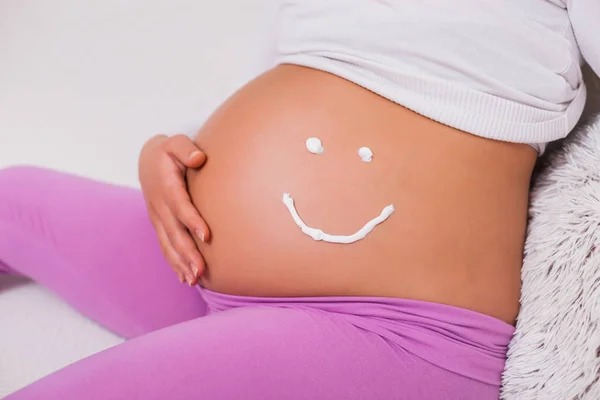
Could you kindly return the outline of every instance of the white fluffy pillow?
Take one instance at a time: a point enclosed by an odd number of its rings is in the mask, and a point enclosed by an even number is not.
[[[549,155],[546,165],[537,177],[531,196],[530,217],[522,276],[521,310],[515,334],[511,342],[503,378],[502,398],[506,400],[527,400],[532,399],[555,400],[579,399],[600,400],[600,115],[592,119],[566,139],[562,146]]]

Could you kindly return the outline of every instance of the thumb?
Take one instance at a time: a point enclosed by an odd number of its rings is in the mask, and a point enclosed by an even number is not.
[[[206,159],[206,154],[200,150],[196,150],[189,154],[187,161],[183,161],[181,162],[189,168],[199,168],[205,163]]]
[[[206,156],[187,135],[177,135],[167,139],[164,143],[167,153],[182,164],[189,168],[198,168],[202,166],[206,160]]]

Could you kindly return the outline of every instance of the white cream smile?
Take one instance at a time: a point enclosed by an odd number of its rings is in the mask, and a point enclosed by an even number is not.
[[[381,214],[365,224],[364,226],[352,235],[334,235],[328,234],[319,229],[313,228],[306,225],[302,220],[296,211],[293,198],[287,193],[283,193],[283,202],[289,211],[296,225],[301,228],[302,232],[309,236],[314,240],[335,243],[347,244],[355,242],[364,238],[369,233],[379,224],[385,221],[395,210],[393,205],[388,205],[382,210]]]

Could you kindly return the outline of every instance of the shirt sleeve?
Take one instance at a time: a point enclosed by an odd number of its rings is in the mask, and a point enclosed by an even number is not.
[[[583,58],[599,77],[600,75],[600,0],[567,0],[567,9],[576,40]]]

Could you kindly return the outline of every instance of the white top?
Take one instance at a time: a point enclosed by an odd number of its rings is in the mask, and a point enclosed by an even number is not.
[[[532,144],[541,152],[546,143],[567,136],[581,116],[586,96],[581,70],[584,58],[600,76],[600,0],[322,0],[278,0],[274,5],[272,23],[264,25],[275,30],[271,64],[288,63],[311,67],[338,75],[425,116],[442,123],[479,136],[505,141]]]

